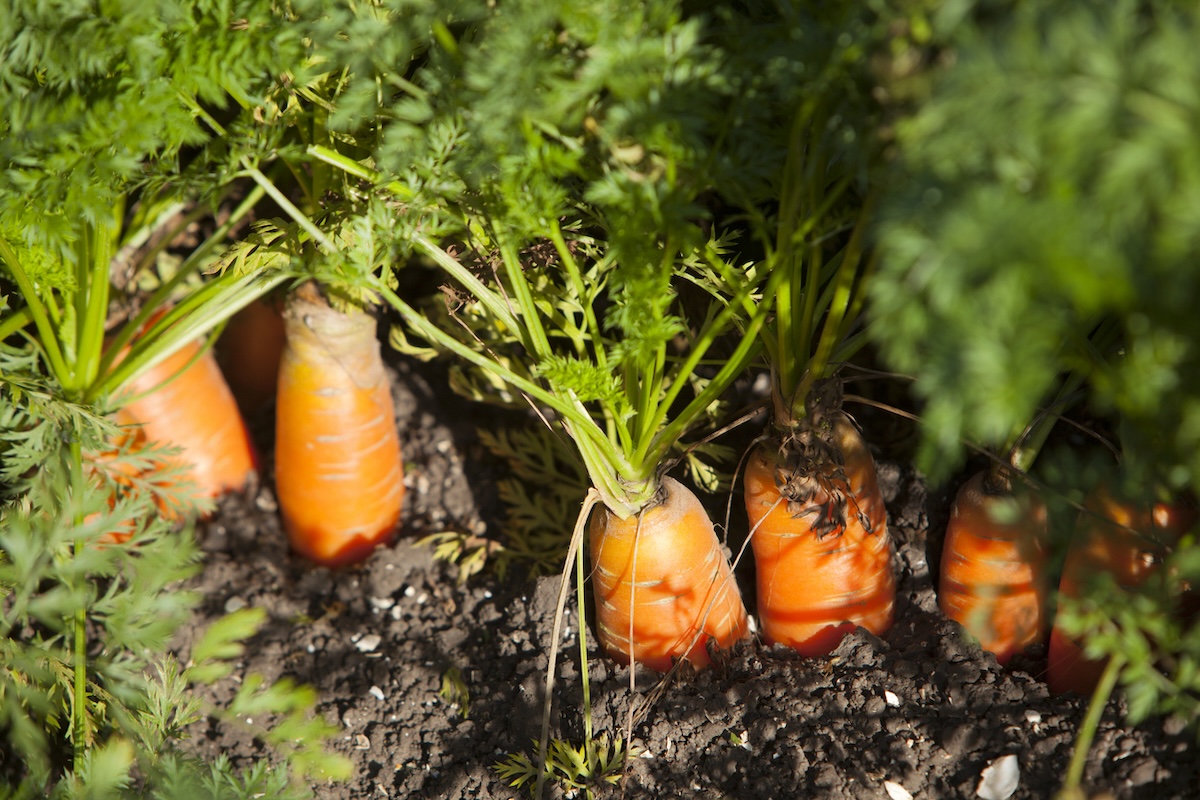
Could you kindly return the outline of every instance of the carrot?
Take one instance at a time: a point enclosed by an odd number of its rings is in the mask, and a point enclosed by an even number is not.
[[[217,360],[233,394],[244,414],[251,414],[275,396],[280,361],[286,337],[281,307],[266,299],[261,298],[252,302],[232,317],[215,346]]]
[[[878,485],[873,459],[858,429],[840,409],[826,414],[825,436],[818,436],[811,427],[784,448],[763,444],[752,453],[744,473],[744,493],[757,572],[757,612],[767,642],[784,644],[808,656],[826,655],[857,625],[879,635],[892,625],[895,584],[885,508]]]
[[[276,413],[276,488],[284,526],[294,551],[315,562],[332,566],[363,560],[378,545],[391,541],[399,521],[404,491],[401,452],[390,388],[381,357],[374,318],[360,311],[342,312],[331,309],[310,282],[292,294],[284,314],[287,338],[280,366]]]
[[[963,625],[1000,664],[1006,664],[1013,655],[1044,639],[1048,624],[1046,616],[1045,549],[1048,516],[1043,501],[1028,493],[1014,494],[1008,480],[996,472],[984,471],[974,475],[960,488],[952,507],[941,560],[938,601],[943,614]]]
[[[118,410],[116,417],[120,424],[141,426],[136,439],[178,446],[182,451],[181,461],[189,464],[184,473],[204,497],[215,497],[227,491],[243,489],[256,472],[257,458],[249,432],[211,351],[201,352],[201,344],[193,341],[125,386],[125,391],[135,399]]]
[[[1122,589],[1135,590],[1146,581],[1175,543],[1197,520],[1196,508],[1184,503],[1140,505],[1115,498],[1110,491],[1102,487],[1089,495],[1067,554],[1059,587],[1060,596],[1077,598],[1089,577],[1106,571]],[[1051,632],[1048,656],[1047,682],[1052,692],[1061,693],[1070,691],[1089,696],[1098,683],[1107,661],[1089,659],[1084,654],[1084,644],[1067,635],[1056,622]]]
[[[692,491],[670,477],[663,478],[660,501],[623,520],[605,506],[597,506],[590,519],[589,537],[599,642],[611,658],[625,664],[632,660],[659,671],[670,670],[674,659],[686,659],[698,668],[709,665],[708,644],[725,649],[747,635],[749,622],[739,589],[708,515]]]

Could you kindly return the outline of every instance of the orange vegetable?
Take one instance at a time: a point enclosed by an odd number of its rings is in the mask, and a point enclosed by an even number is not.
[[[377,545],[389,543],[396,531],[404,493],[401,451],[389,383],[381,358],[375,320],[363,312],[343,313],[330,308],[311,283],[292,294],[285,311],[287,339],[280,367],[276,411],[276,487],[284,526],[294,550],[314,562],[332,566],[364,560]]]
[[[960,489],[953,504],[942,555],[938,595],[939,606],[945,615],[963,625],[1001,664],[1045,637],[1048,624],[1046,617],[1045,550],[1047,519],[1045,504],[1029,493],[1015,495],[1008,486],[994,486],[987,471],[972,476]]]
[[[662,501],[623,521],[604,506],[597,506],[590,519],[589,536],[598,638],[607,655],[624,664],[633,660],[661,672],[670,669],[674,659],[686,659],[699,668],[709,664],[708,644],[725,649],[745,636],[748,630],[748,619],[741,595],[707,512],[692,491],[668,476],[662,480]]]
[[[895,585],[885,507],[878,486],[873,459],[855,425],[839,410],[826,414],[826,437],[807,430],[802,455],[794,458],[784,449],[764,444],[752,453],[745,471],[745,498],[757,571],[757,611],[766,641],[784,644],[810,657],[829,653],[857,625],[879,635],[892,625]]]
[[[198,341],[185,346],[126,386],[124,390],[131,396],[140,395],[117,411],[117,421],[121,424],[139,424],[138,439],[178,446],[182,452],[180,460],[188,465],[186,477],[195,484],[202,496],[215,497],[227,491],[243,489],[256,471],[257,459],[249,433],[232,394],[210,350],[196,358],[202,347]]]
[[[217,360],[239,406],[245,414],[253,413],[274,396],[277,388],[278,373],[286,336],[281,308],[268,300],[260,298],[252,302],[232,317],[215,346]]]
[[[1196,509],[1190,505],[1161,503],[1139,507],[1135,504],[1115,498],[1107,489],[1101,488],[1089,496],[1067,555],[1059,588],[1060,595],[1075,598],[1091,575],[1108,572],[1120,587],[1132,590],[1143,584],[1176,542],[1197,521]],[[1087,696],[1094,690],[1107,661],[1085,658],[1082,643],[1066,635],[1056,623],[1051,632],[1046,681],[1054,693],[1073,691]]]

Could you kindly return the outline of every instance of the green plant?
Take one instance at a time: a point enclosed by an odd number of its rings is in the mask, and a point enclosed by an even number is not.
[[[0,760],[0,790],[16,796],[116,796],[171,797],[176,789],[209,785],[211,797],[245,797],[253,786],[285,784],[291,775],[345,774],[345,763],[320,749],[334,729],[309,715],[316,697],[283,681],[268,688],[249,678],[228,710],[212,709],[194,694],[195,686],[228,675],[243,646],[263,622],[263,612],[240,613],[215,624],[192,649],[190,665],[183,669],[167,651],[172,636],[200,599],[179,584],[198,569],[199,555],[189,527],[177,531],[158,510],[155,488],[178,478],[162,461],[172,453],[158,450],[118,451],[100,466],[81,474],[70,451],[100,448],[116,434],[114,425],[85,406],[64,401],[36,375],[24,371],[38,363],[32,353],[0,345],[0,394],[4,399],[5,483],[21,488],[0,506],[0,594],[4,599],[0,623],[0,721],[6,757]],[[280,720],[259,732],[288,758],[286,763],[240,776],[227,763],[206,765],[186,755],[180,745],[189,725],[211,714],[230,721],[249,711],[282,715]],[[132,521],[129,541],[117,543],[107,537]],[[80,630],[86,629],[94,648],[80,648]]]
[[[1129,496],[1165,503],[1199,488],[1200,324],[1187,307],[1200,279],[1191,211],[1200,182],[1200,146],[1191,132],[1200,116],[1200,98],[1194,90],[1200,69],[1190,52],[1200,21],[1195,7],[1171,2],[1071,3],[1049,10],[1020,3],[1004,14],[968,19],[948,34],[953,60],[932,80],[927,102],[897,125],[897,154],[876,233],[883,256],[869,303],[880,348],[894,367],[913,373],[923,406],[921,465],[942,478],[962,462],[962,441],[999,442],[1037,415],[1051,388],[1067,370],[1081,377],[1080,408],[1115,439]],[[1187,590],[1164,572],[1161,582],[1132,593],[1093,589],[1084,599],[1064,602],[1059,622],[1085,638],[1088,655],[1112,657],[1088,725],[1114,685],[1124,689],[1134,720],[1154,711],[1189,711],[1196,687],[1192,671],[1200,652],[1194,621],[1178,611]],[[1077,498],[1093,485],[1097,465],[1052,457],[1041,473],[1052,494]],[[1165,559],[1194,570],[1196,541],[1185,537]],[[1092,334],[1108,328],[1115,347],[1097,347]]]
[[[182,621],[196,599],[176,585],[197,566],[190,530],[173,531],[160,510],[182,511],[188,490],[162,460],[175,454],[157,447],[134,452],[107,418],[128,382],[208,331],[283,278],[234,268],[198,277],[213,265],[218,248],[274,188],[256,165],[276,144],[254,120],[257,96],[286,79],[281,72],[300,67],[307,48],[303,26],[274,2],[249,0],[230,6],[167,1],[151,8],[54,2],[8,2],[0,17],[0,224],[0,364],[3,543],[0,547],[6,651],[3,692],[8,759],[3,762],[3,785],[20,796],[243,796],[290,781],[286,768],[258,768],[240,778],[225,761],[206,766],[182,755],[177,740],[198,708],[185,692],[204,672],[177,668],[166,654],[171,630]],[[320,766],[343,771],[345,766],[291,740],[301,736],[318,748],[329,729],[308,719],[313,694],[284,683],[259,689],[251,683],[234,705],[283,715],[261,734],[286,753],[298,775]],[[182,233],[217,212],[222,216],[174,270],[162,270],[165,249]],[[171,311],[147,327],[151,315],[170,303]],[[292,10],[314,12],[324,3],[313,3]]]
[[[621,779],[628,754],[622,739],[611,739],[607,734],[588,739],[577,746],[563,740],[555,739],[550,742],[544,769],[545,779],[569,790],[583,791],[589,800],[595,797],[596,790],[605,784],[616,785]],[[514,753],[492,766],[498,775],[512,787],[528,786],[533,793],[539,771],[525,753]],[[540,751],[540,743],[535,739],[533,748]]]

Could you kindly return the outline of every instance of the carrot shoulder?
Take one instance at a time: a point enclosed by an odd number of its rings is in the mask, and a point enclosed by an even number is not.
[[[809,656],[828,654],[857,625],[879,635],[892,625],[895,587],[885,505],[879,490],[873,459],[856,427],[843,414],[837,413],[831,442],[839,449],[842,466],[826,461],[802,473],[778,465],[778,449],[762,445],[753,452],[745,471],[745,499],[757,572],[757,612],[766,641],[783,644]],[[790,499],[781,487],[805,485],[804,498]]]
[[[188,465],[186,476],[204,496],[215,497],[227,491],[243,489],[256,471],[257,459],[249,432],[211,351],[200,353],[201,345],[197,342],[188,344],[129,384],[125,390],[136,399],[121,408],[117,415],[118,423],[140,425],[139,439],[177,446],[181,449],[180,460]]]
[[[297,291],[289,300],[285,315],[287,339],[281,361],[277,397],[276,488],[284,526],[295,551],[316,562],[332,566],[360,560],[393,537],[400,515],[404,491],[401,452],[389,384],[382,362],[374,318],[362,312],[343,313],[330,308],[315,292]]]
[[[1046,505],[1033,496],[989,489],[986,471],[975,474],[960,488],[951,510],[941,562],[938,601],[943,614],[963,625],[1002,665],[1014,655],[1044,638],[1047,629],[1044,543],[1047,531]]]
[[[622,663],[637,662],[659,671],[669,670],[674,659],[685,658],[699,668],[709,664],[708,643],[725,649],[745,636],[748,630],[748,619],[741,595],[706,511],[692,491],[670,477],[663,478],[664,500],[624,520],[600,505],[590,519],[589,537],[599,642],[610,657]]]

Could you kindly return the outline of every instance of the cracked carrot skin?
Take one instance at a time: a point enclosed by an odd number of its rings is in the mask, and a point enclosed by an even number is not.
[[[286,342],[280,365],[276,415],[276,488],[283,524],[295,552],[321,565],[335,566],[362,561],[379,545],[389,543],[397,531],[404,493],[402,457],[389,383],[382,362],[374,318],[362,312],[342,313],[330,308],[309,284],[293,293],[285,312]]]
[[[738,587],[707,512],[691,490],[669,477],[663,478],[664,500],[624,520],[601,505],[593,511],[589,525],[589,542],[599,642],[611,658],[626,665],[631,660],[661,672],[669,671],[675,659],[686,659],[698,668],[709,665],[708,643],[726,649],[748,634],[749,621]]]
[[[990,490],[986,471],[973,475],[960,489],[952,506],[942,555],[938,596],[939,607],[947,617],[961,623],[1002,666],[1029,646],[1043,641],[1047,633],[1045,565],[1045,543],[1047,536],[1047,507],[1035,495],[1014,496],[1011,492]],[[1012,517],[1003,517],[1004,511],[1013,512]]]
[[[819,468],[825,474],[798,476],[815,488],[807,502],[789,502],[777,481],[777,472],[786,484],[797,477],[777,468],[777,449],[762,445],[752,453],[744,473],[745,500],[757,573],[757,613],[764,637],[768,643],[785,645],[808,657],[831,653],[845,635],[859,626],[879,635],[892,625],[895,593],[891,542],[888,534],[886,509],[878,485],[873,459],[855,425],[839,412],[832,427],[832,444],[840,450],[843,462],[842,475],[831,462]],[[819,536],[815,523],[834,526]],[[844,506],[844,519],[839,523],[838,505]]]

